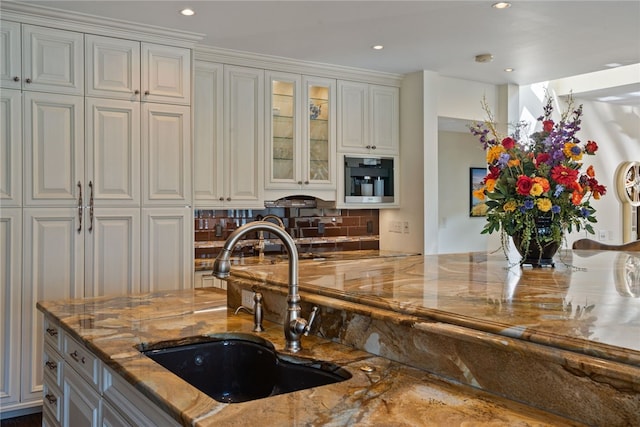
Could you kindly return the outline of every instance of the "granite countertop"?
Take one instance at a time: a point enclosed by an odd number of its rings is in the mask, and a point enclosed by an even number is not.
[[[431,319],[528,341],[640,367],[640,253],[611,251],[563,251],[554,268],[510,267],[503,254],[472,253],[359,259],[336,262],[331,259],[305,263],[300,272],[299,285],[302,290],[338,299]],[[255,268],[251,266],[235,266],[231,271],[232,276],[285,285],[287,280],[287,264],[272,264]]]
[[[223,404],[208,397],[140,353],[137,348],[162,341],[181,339],[231,331],[250,333],[253,326],[251,315],[234,315],[227,310],[226,293],[210,288],[117,297],[105,297],[88,299],[38,302],[38,308],[58,321],[67,332],[83,342],[107,364],[164,410],[184,425],[213,426],[257,423],[272,426],[311,425],[347,426],[352,425],[477,425],[508,426],[579,425],[553,415],[461,385],[454,385],[426,372],[380,357],[314,336],[303,337],[303,350],[296,355],[333,362],[343,367],[354,376],[349,380],[320,387],[243,403]],[[266,331],[260,335],[273,342],[277,350],[283,350],[284,340],[281,325],[265,321]],[[365,372],[361,369],[364,365],[375,368],[373,372]]]

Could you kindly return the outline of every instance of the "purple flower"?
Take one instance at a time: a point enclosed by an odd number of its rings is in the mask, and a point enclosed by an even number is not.
[[[528,210],[533,209],[534,205],[534,201],[532,199],[528,199],[524,201],[524,206],[525,210]]]
[[[499,169],[503,169],[507,166],[510,159],[510,155],[506,153],[501,153],[497,161],[497,165],[501,168]]]
[[[589,209],[586,208],[586,207],[582,207],[580,211],[581,215],[586,218],[587,217],[589,216]]]
[[[553,205],[551,209],[552,213],[556,214],[560,213],[561,209],[562,208],[558,205]]]
[[[553,194],[555,198],[556,197],[559,197],[560,195],[564,190],[564,186],[558,184]]]

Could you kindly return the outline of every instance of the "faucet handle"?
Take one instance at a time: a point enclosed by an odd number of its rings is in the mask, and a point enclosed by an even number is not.
[[[309,319],[306,326],[305,325],[304,336],[308,336],[311,327],[315,319],[318,310],[318,306],[314,306],[311,311]]]

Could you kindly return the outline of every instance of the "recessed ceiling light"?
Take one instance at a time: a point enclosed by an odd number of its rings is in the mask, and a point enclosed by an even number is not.
[[[507,72],[512,72],[515,70],[512,68],[505,68],[504,71]]]
[[[180,13],[185,16],[193,16],[195,13],[192,9],[188,8],[186,8],[182,10],[181,9]]]
[[[511,7],[511,3],[507,2],[499,2],[492,4],[492,7],[496,9],[505,9]]]
[[[377,50],[381,50],[385,47],[382,45],[374,45],[373,44],[372,49]]]
[[[638,97],[640,97],[640,91],[636,92],[632,92],[628,93],[629,96]]]

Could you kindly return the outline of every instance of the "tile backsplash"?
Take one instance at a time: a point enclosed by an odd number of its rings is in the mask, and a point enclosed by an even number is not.
[[[317,252],[379,249],[378,239],[340,239],[341,237],[352,238],[363,236],[377,236],[379,232],[379,213],[377,209],[339,209],[317,208],[269,208],[261,210],[209,210],[195,209],[194,214],[194,223],[196,247],[195,258],[205,258],[214,256],[219,250],[219,245],[204,246],[203,242],[224,242],[237,227],[262,218],[269,214],[276,215],[282,219],[288,233],[295,238],[300,252]],[[265,252],[280,253],[284,251],[282,245],[272,244],[265,247]],[[254,250],[250,245],[239,249],[246,255],[253,255]],[[246,239],[257,239],[257,235],[247,235]],[[266,239],[275,239],[275,236],[266,235]]]

